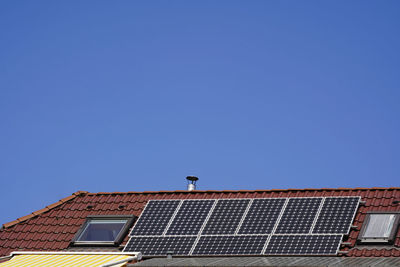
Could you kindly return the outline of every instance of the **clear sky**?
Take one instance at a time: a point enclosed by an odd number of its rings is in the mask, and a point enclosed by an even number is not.
[[[294,188],[400,186],[400,1],[188,1],[0,1],[0,172],[1,186],[0,224],[16,219],[55,202],[79,190],[94,192],[119,191],[181,190],[186,188],[186,175],[200,176],[198,190],[220,190]]]

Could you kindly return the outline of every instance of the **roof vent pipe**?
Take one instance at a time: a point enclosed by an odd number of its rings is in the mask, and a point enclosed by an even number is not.
[[[188,182],[187,189],[188,191],[192,191],[196,189],[196,181],[200,179],[199,178],[194,176],[187,176],[186,178]]]
[[[167,256],[167,259],[172,259],[173,252],[172,251],[168,251],[166,252]]]

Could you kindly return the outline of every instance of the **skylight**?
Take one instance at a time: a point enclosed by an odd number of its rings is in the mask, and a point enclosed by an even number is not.
[[[89,216],[86,221],[78,232],[73,241],[74,245],[116,245],[120,243],[125,235],[127,231],[133,222],[133,216]]]
[[[398,226],[400,214],[396,213],[371,213],[366,215],[367,216],[361,232],[359,240],[362,242],[384,242],[384,243],[392,241]]]

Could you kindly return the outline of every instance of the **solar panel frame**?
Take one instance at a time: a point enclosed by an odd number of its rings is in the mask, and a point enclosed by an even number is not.
[[[315,227],[317,221],[320,214],[326,198],[324,197],[323,197],[321,202],[320,203],[319,207],[315,216],[312,224],[309,231],[309,234],[313,234],[312,233]]]
[[[192,254],[196,246],[202,235],[203,229],[204,231],[205,226],[207,223],[217,204],[218,200],[214,199],[214,202],[202,226],[200,230],[193,246],[189,254],[189,255],[193,255]]]
[[[254,200],[255,199],[250,199],[250,201],[247,206],[245,211],[235,231],[234,235],[237,235],[245,220],[251,207]]]
[[[285,201],[278,217],[276,221],[273,229],[266,242],[262,251],[262,254],[265,254],[265,252],[273,235],[274,235],[277,228],[283,215],[288,203],[290,198],[285,198]]]
[[[162,236],[165,236],[167,231],[170,227],[175,218],[181,207],[183,203],[183,201],[180,201],[174,212],[169,221],[162,234]]]

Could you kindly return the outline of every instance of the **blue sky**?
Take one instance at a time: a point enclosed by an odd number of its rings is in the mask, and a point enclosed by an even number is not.
[[[400,176],[400,87],[400,33],[400,1],[0,1],[0,176],[2,187],[0,211],[0,224],[5,223],[44,207],[79,190],[94,192],[109,191],[185,190],[187,175],[200,176],[198,189],[215,190],[294,188],[399,186]]]

